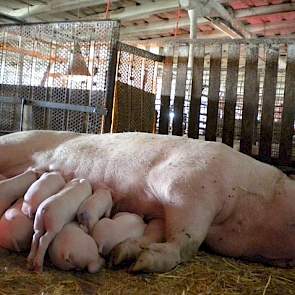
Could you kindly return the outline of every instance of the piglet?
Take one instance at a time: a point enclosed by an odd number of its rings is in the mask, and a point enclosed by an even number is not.
[[[73,179],[58,193],[43,201],[38,208],[35,216],[34,225],[34,233],[30,253],[28,257],[28,265],[30,269],[34,269],[36,271],[42,271],[44,257],[49,245],[58,233],[60,232],[64,225],[74,220],[79,207],[84,200],[92,194],[91,184],[86,179]]]
[[[80,228],[78,223],[72,222],[64,226],[62,230],[58,233],[53,241],[50,245],[48,251],[51,262],[57,267],[63,270],[73,270],[71,269],[82,270],[87,268],[89,273],[94,273],[99,271],[104,264],[104,259],[99,255],[97,246],[93,238],[87,234]]]
[[[135,214],[124,212],[120,212],[113,217],[113,219],[108,218],[104,218],[97,222],[93,229],[92,236],[98,245],[99,253],[103,255],[103,256],[107,256],[114,247],[120,243],[130,238],[138,238],[143,236],[146,225],[143,220],[140,216]]]
[[[94,192],[94,194],[85,200],[81,205],[77,213],[77,217],[78,221],[85,232],[91,233],[95,224],[96,224],[102,216],[109,217],[111,213],[113,202],[112,204],[112,200],[111,191],[104,189],[99,189]]]
[[[7,178],[1,174],[0,175],[0,181],[4,180],[5,179]]]
[[[19,252],[28,250],[30,247],[31,241],[33,234],[33,221],[26,216],[22,213],[21,208],[23,203],[23,199],[19,199],[13,206],[6,210],[0,220],[0,246],[8,250],[15,251]]]
[[[59,172],[49,172],[43,174],[37,181],[32,184],[24,196],[24,202],[22,208],[22,212],[29,217],[33,218],[36,212],[38,207],[44,200],[60,191],[65,185],[65,180]]]
[[[17,199],[22,198],[32,183],[36,181],[38,177],[38,173],[30,169],[21,174],[11,178],[0,181],[0,216],[10,207],[12,203],[16,201]]]

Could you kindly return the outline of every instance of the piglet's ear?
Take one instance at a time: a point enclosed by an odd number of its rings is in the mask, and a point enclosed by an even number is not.
[[[45,173],[47,172],[43,169],[30,167],[26,170],[31,170],[35,173],[38,178],[39,178]]]
[[[72,261],[71,260],[70,256],[68,252],[66,252],[62,254],[62,259],[66,262],[71,264]]]

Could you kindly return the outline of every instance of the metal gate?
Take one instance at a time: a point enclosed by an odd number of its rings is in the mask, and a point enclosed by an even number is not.
[[[113,132],[135,131],[152,132],[155,130],[156,117],[155,108],[155,76],[157,63],[163,61],[164,57],[123,43],[119,43],[118,50],[118,62],[115,94]]]
[[[17,25],[0,25],[0,132],[5,133],[24,129],[39,129],[68,130],[77,132],[100,133],[103,127],[107,132],[110,128],[111,112],[107,113],[107,106],[112,103],[115,79],[116,59],[116,47],[119,36],[119,23],[115,21],[87,21],[83,22],[70,22]]]
[[[165,58],[162,92],[161,111],[159,133],[171,133],[177,135],[186,135],[193,138],[201,138],[212,141],[220,141],[238,149],[242,152],[255,157],[263,161],[292,168],[295,163],[295,78],[295,40],[290,38],[274,38],[272,39],[234,40],[200,40],[195,42],[194,61],[193,73],[187,68],[189,40],[181,40],[176,44],[170,44],[174,54]]]

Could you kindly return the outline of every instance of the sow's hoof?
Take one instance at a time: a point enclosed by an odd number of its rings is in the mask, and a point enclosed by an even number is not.
[[[145,247],[141,246],[140,242],[135,239],[129,239],[127,240],[122,242],[115,247],[114,248],[111,253],[109,261],[109,267],[116,266],[117,266],[127,261],[131,261],[136,259],[144,248]]]
[[[139,256],[135,264],[131,267],[130,272],[165,272],[169,271],[179,264],[181,261],[179,249],[175,245],[168,243],[155,243],[150,245],[147,249],[143,250]]]

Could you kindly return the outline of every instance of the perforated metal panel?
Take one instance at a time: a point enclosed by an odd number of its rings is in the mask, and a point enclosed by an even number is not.
[[[0,81],[5,85],[0,85],[0,96],[18,96],[18,89],[14,85],[19,82],[19,68],[18,66],[20,57],[16,51],[9,51],[6,49],[13,48],[18,48],[20,44],[20,39],[14,36],[21,33],[20,27],[15,28],[11,27],[7,27],[6,33],[0,29],[0,54],[1,68],[0,75],[1,79]],[[1,123],[0,128],[1,132],[8,130],[18,129],[20,113],[20,106],[16,106],[9,104],[0,103],[0,107],[1,117],[0,116]],[[12,36],[12,38],[7,38],[8,34]]]
[[[47,23],[24,25],[10,25],[0,26],[0,115],[0,130],[9,131],[18,130],[21,122],[21,101],[25,99],[24,120],[26,129],[42,129],[65,130],[80,132],[97,133],[101,132],[103,115],[106,115],[106,99],[114,97],[110,84],[114,80],[109,76],[110,68],[114,67],[114,50],[119,37],[119,24],[115,21],[86,21],[82,22]],[[85,106],[91,108],[79,108],[79,106]]]
[[[155,104],[154,81],[155,62],[163,61],[162,57],[141,49],[123,43],[119,43],[119,54],[117,75],[115,103],[115,112],[113,128],[113,132],[132,131],[139,131],[152,132],[155,119]]]

